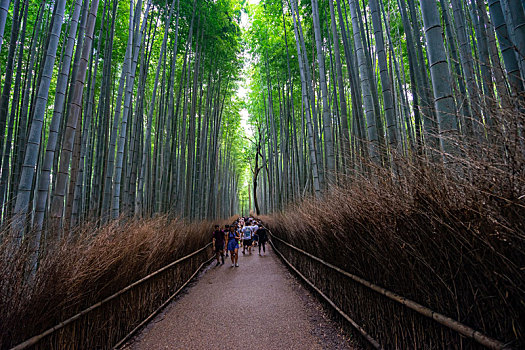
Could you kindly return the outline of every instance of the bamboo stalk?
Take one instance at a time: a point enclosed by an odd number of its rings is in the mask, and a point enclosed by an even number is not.
[[[464,336],[471,339],[488,348],[493,349],[511,349],[507,345],[467,326],[460,322],[430,309],[420,304],[372,283],[364,279],[343,270],[301,249],[296,247],[269,232],[271,237],[276,239],[291,248],[330,268],[355,281],[373,290],[378,293],[411,309],[422,315],[432,319],[444,326],[459,333]]]

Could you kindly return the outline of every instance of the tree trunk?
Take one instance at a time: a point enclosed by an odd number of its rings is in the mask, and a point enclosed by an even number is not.
[[[319,67],[319,71],[322,103],[323,129],[326,159],[326,172],[325,179],[328,186],[334,181],[335,166],[334,145],[332,131],[332,123],[330,110],[328,102],[328,93],[325,69],[324,55],[321,44],[322,40],[320,28],[319,17],[318,0],[311,0],[312,6],[312,13],[314,28],[315,40],[317,52],[317,59]]]
[[[455,104],[451,88],[451,77],[446,58],[439,13],[438,13],[435,0],[420,0],[421,9],[425,28],[425,34],[432,80],[435,103],[438,119],[439,137],[441,148],[443,152],[443,160],[445,164],[454,163],[454,156],[458,154],[456,143],[458,130],[456,116]]]
[[[24,227],[29,209],[29,202],[33,185],[33,180],[38,159],[45,113],[54,64],[64,16],[65,6],[65,0],[58,0],[52,29],[50,34],[49,43],[42,72],[42,78],[38,90],[34,115],[26,147],[24,163],[18,189],[14,213],[16,218],[15,224],[13,225],[14,233],[17,237],[17,242],[19,245],[24,231]],[[38,252],[38,246],[40,242],[40,238],[38,234],[34,239],[33,246]]]
[[[57,228],[62,224],[61,220],[63,216],[64,202],[67,183],[69,175],[69,166],[78,119],[81,112],[82,98],[85,78],[89,56],[92,45],[94,28],[99,1],[93,0],[91,6],[87,21],[85,38],[83,43],[81,59],[75,80],[74,95],[70,108],[67,124],[65,131],[60,160],[59,170],[57,176],[57,184],[54,192],[51,207],[51,217],[54,223]]]

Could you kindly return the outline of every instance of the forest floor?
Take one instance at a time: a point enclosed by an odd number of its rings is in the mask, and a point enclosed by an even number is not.
[[[354,349],[349,338],[336,323],[330,320],[328,313],[317,299],[311,295],[283,265],[270,248],[266,255],[258,256],[257,252],[244,255],[240,252],[239,267],[231,267],[231,262],[228,257],[224,265],[215,267],[215,261],[203,272],[195,283],[187,289],[186,293],[173,302],[134,338],[124,348],[133,350],[150,349],[232,349],[239,348],[264,349]]]

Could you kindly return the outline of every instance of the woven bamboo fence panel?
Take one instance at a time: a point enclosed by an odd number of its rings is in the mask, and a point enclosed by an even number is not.
[[[486,336],[457,321],[440,314],[414,302],[337,268],[275,236],[271,235],[272,245],[276,251],[294,270],[305,278],[318,293],[322,293],[326,300],[338,309],[339,314],[355,323],[351,328],[361,332],[359,339],[363,340],[363,345],[386,349],[509,349],[504,343]]]
[[[132,332],[146,319],[165,305],[167,300],[173,298],[198,272],[206,262],[210,261],[211,253],[211,243],[198,250],[173,262],[124,288],[116,293],[82,311],[40,334],[33,337],[18,345],[12,349],[62,349],[66,350],[83,349],[111,349]]]

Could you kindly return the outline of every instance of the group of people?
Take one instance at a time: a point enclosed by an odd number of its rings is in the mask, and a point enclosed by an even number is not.
[[[238,260],[240,247],[242,247],[242,253],[245,254],[248,249],[248,254],[252,254],[252,248],[258,247],[260,256],[262,251],[264,255],[266,251],[266,243],[268,239],[268,233],[266,228],[262,225],[261,221],[250,217],[240,217],[231,225],[226,225],[223,231],[219,225],[215,225],[215,229],[213,233],[213,249],[216,255],[217,262],[215,266],[224,265],[225,257],[231,256],[231,267],[239,267]]]

